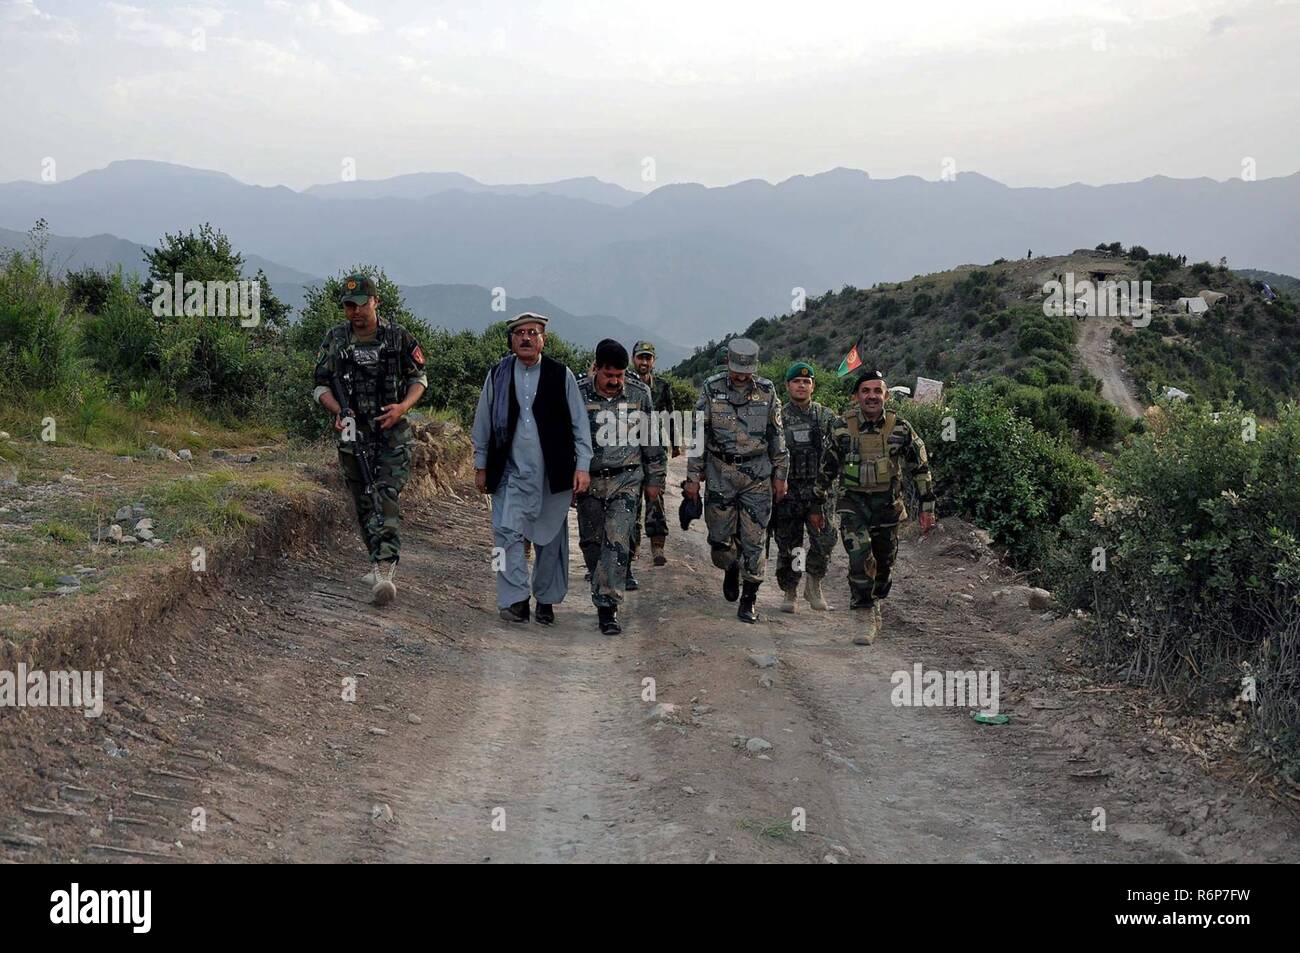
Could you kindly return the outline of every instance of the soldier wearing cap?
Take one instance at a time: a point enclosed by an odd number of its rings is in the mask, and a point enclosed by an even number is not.
[[[409,477],[411,428],[404,415],[416,404],[427,387],[422,350],[412,334],[391,321],[379,322],[377,288],[371,276],[356,273],[344,279],[341,305],[347,320],[328,331],[316,356],[314,399],[335,416],[334,425],[339,435],[338,455],[346,483],[354,499],[361,533],[369,554],[370,570],[361,580],[371,585],[374,603],[384,605],[396,596],[395,573],[401,550],[399,495]],[[357,452],[366,455],[382,506],[378,510],[366,487]],[[347,400],[355,417],[344,421],[336,387],[345,387]]]
[[[682,491],[691,498],[699,497],[701,479],[708,485],[704,500],[705,517],[714,565],[725,570],[723,594],[728,601],[740,600],[737,616],[746,623],[758,622],[755,605],[765,568],[763,542],[774,501],[779,504],[786,494],[787,455],[779,400],[772,381],[757,376],[759,347],[751,339],[735,338],[728,345],[726,371],[709,377],[703,384],[696,411],[704,426],[704,454],[688,458],[688,477]]]
[[[674,410],[672,387],[668,380],[654,374],[656,356],[654,343],[642,340],[635,343],[632,354],[636,377],[650,390],[653,410],[661,415],[661,419],[667,422],[659,435],[662,445],[669,445],[673,458],[681,454],[680,435],[676,433],[671,414]],[[665,545],[668,532],[668,521],[665,513],[663,496],[659,495],[652,501],[647,494],[644,504],[644,533],[650,540],[654,566],[666,565]],[[633,542],[633,560],[639,547],[641,536],[641,509],[639,507]],[[636,588],[629,569],[629,588]]]
[[[927,534],[935,523],[933,485],[924,444],[909,423],[892,411],[885,411],[886,387],[883,375],[875,369],[859,375],[853,392],[854,403],[836,423],[823,458],[815,492],[817,499],[826,500],[836,484],[840,491],[837,509],[841,516],[841,537],[849,559],[848,577],[852,608],[867,612],[865,627],[853,640],[858,645],[870,645],[882,630],[880,603],[891,589],[890,573],[897,554],[897,526],[908,517],[901,489],[904,465],[910,472],[920,499],[920,527]],[[809,521],[820,528],[825,518],[816,513]]]
[[[778,547],[777,579],[784,596],[782,611],[794,613],[802,570],[806,569],[804,596],[815,611],[829,609],[820,587],[837,539],[833,523],[834,499],[816,500],[815,492],[823,450],[828,444],[837,416],[833,411],[812,399],[816,385],[813,368],[807,362],[796,362],[786,371],[785,380],[789,399],[782,407],[785,441],[789,456],[788,489],[786,497],[773,509],[772,532]],[[810,518],[816,512],[823,517],[820,530],[813,526]],[[806,528],[809,546],[803,550]]]
[[[653,410],[650,390],[633,375],[627,375],[628,353],[619,342],[607,338],[596,345],[593,371],[579,382],[594,443],[589,489],[577,497],[580,543],[591,578],[592,597],[602,634],[615,635],[621,631],[618,612],[629,575],[638,507],[642,494],[652,503],[660,500],[666,480],[666,456],[663,445],[649,436]]]
[[[472,427],[477,490],[492,494],[494,557],[503,557],[505,566],[496,572],[498,613],[504,621],[525,623],[531,618],[530,595],[536,599],[536,622],[547,626],[555,622],[554,606],[567,595],[569,551],[567,513],[575,497],[587,491],[592,448],[588,419],[574,374],[563,364],[543,355],[547,317],[525,311],[507,323],[511,352],[486,375]],[[524,549],[526,540],[533,545],[533,568],[530,576]]]

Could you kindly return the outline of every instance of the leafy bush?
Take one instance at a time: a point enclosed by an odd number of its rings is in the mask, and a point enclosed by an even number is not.
[[[1252,430],[1252,417],[1238,404],[1225,404],[1219,414],[1178,402],[1165,402],[1151,425],[1119,453],[1099,489],[1089,494],[1065,523],[1066,541],[1052,563],[1059,593],[1074,605],[1091,608],[1096,614],[1095,644],[1099,657],[1133,680],[1176,694],[1191,703],[1239,696],[1244,674],[1254,675],[1258,694],[1255,722],[1268,746],[1300,765],[1300,487],[1295,478],[1300,452],[1300,414],[1294,404],[1284,407],[1276,424]],[[1098,554],[1105,555],[1104,571],[1098,571]]]
[[[41,246],[28,251],[12,251],[0,261],[0,389],[11,392],[45,390],[55,394],[73,393],[84,385],[86,367],[80,356],[80,331],[74,317],[67,308],[67,291],[51,277],[43,262]]]
[[[1097,477],[1096,469],[1061,442],[1040,432],[986,385],[950,389],[946,406],[905,404],[902,412],[924,439],[935,475],[940,510],[962,514],[990,532],[1021,564],[1034,565],[1051,547],[1059,520],[1073,510]]]

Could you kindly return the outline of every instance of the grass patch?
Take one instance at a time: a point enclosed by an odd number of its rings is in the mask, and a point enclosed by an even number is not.
[[[175,451],[184,448],[196,451],[217,447],[233,447],[271,443],[283,439],[283,432],[264,422],[240,422],[204,416],[196,410],[182,405],[137,411],[118,401],[86,397],[81,401],[40,393],[27,397],[13,395],[0,410],[0,429],[15,436],[40,440],[47,418],[54,419],[56,444],[80,446],[117,456],[135,456],[154,443]]]
[[[772,819],[746,819],[739,822],[740,828],[760,837],[787,843],[794,841],[795,833],[791,825],[791,819],[783,818],[774,818]]]
[[[46,522],[38,523],[33,526],[33,532],[39,536],[46,537],[60,543],[73,544],[86,540],[86,534],[71,524],[60,520],[54,519]]]

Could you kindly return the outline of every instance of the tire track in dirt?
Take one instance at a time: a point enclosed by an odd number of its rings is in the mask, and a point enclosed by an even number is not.
[[[171,616],[148,654],[116,662],[106,686],[110,704],[101,723],[57,709],[6,714],[0,729],[0,836],[0,858],[33,860],[176,859],[194,861],[822,861],[1072,861],[1250,859],[1232,844],[1256,843],[1269,859],[1297,859],[1294,821],[1225,787],[1116,721],[1120,696],[1093,694],[1043,646],[1057,631],[1026,611],[997,609],[984,596],[1003,574],[944,527],[925,542],[906,538],[882,639],[867,649],[849,644],[854,618],[845,608],[844,554],[835,554],[828,590],[838,612],[781,614],[775,584],[762,587],[760,625],[744,625],[722,597],[701,524],[670,536],[667,567],[638,566],[643,588],[628,596],[622,637],[599,635],[574,539],[570,593],[553,628],[499,622],[494,609],[488,513],[481,499],[448,497],[411,509],[397,603],[382,610],[369,606],[351,530],[341,530],[335,544],[284,559],[261,577],[205,584]],[[977,726],[965,711],[893,707],[890,674],[917,661],[933,669],[1000,669],[1010,726]],[[1164,830],[1208,802],[1204,829],[1179,840]],[[640,695],[645,677],[675,710],[658,719]],[[1119,835],[1090,831],[1092,805],[1105,804]],[[1055,692],[1057,710],[1036,710],[1027,696]],[[781,659],[775,668],[757,669],[746,657],[771,652]],[[208,812],[207,832],[189,829],[194,806]],[[341,699],[342,679],[356,679],[356,702]],[[751,753],[743,742],[757,736],[773,747]],[[796,808],[806,815],[807,831],[790,830]],[[493,808],[504,808],[505,830],[493,830]]]

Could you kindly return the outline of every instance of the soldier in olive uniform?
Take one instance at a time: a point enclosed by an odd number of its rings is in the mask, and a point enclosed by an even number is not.
[[[680,437],[675,431],[671,417],[674,407],[671,382],[653,373],[656,357],[654,344],[647,341],[638,341],[634,346],[632,354],[636,377],[650,389],[654,411],[660,413],[666,423],[659,439],[668,443],[673,458],[681,454]],[[644,532],[650,539],[654,566],[666,565],[665,545],[668,532],[668,522],[665,512],[663,495],[652,501],[647,496],[643,503],[644,515]],[[641,509],[639,509],[633,543],[633,560],[639,547],[641,536]],[[636,587],[629,568],[629,590]]]
[[[807,573],[804,595],[814,610],[829,609],[820,587],[837,540],[833,522],[834,498],[819,501],[814,497],[822,456],[837,417],[833,411],[812,399],[815,388],[814,369],[807,363],[797,362],[788,369],[785,379],[789,399],[782,407],[785,440],[789,458],[788,487],[786,498],[774,508],[771,532],[778,545],[777,581],[784,593],[783,612],[794,612],[802,571],[796,567],[795,551],[804,547],[805,527],[810,541],[803,560]],[[809,519],[815,511],[824,517],[822,530],[815,529]]]
[[[903,467],[909,468],[920,502],[920,523],[923,533],[928,533],[935,523],[933,486],[924,445],[909,423],[884,407],[886,388],[882,373],[870,370],[857,378],[853,404],[837,422],[823,459],[815,493],[819,500],[827,499],[833,486],[838,482],[842,540],[850,562],[848,576],[852,608],[868,612],[865,629],[853,639],[855,644],[870,645],[882,629],[879,601],[888,595],[891,585],[890,573],[897,554],[897,526],[908,517],[902,493]],[[809,521],[820,527],[825,519],[817,513]]]
[[[666,482],[666,456],[663,447],[650,437],[653,408],[649,389],[634,376],[626,374],[628,355],[624,346],[608,338],[597,345],[594,369],[578,383],[588,415],[594,453],[590,467],[590,485],[586,492],[577,497],[580,546],[591,577],[592,595],[602,633],[612,635],[621,632],[617,611],[627,584],[638,503],[644,490],[647,501],[660,500]]]
[[[400,555],[400,518],[399,495],[409,477],[411,426],[404,418],[427,388],[423,354],[413,334],[391,322],[379,322],[377,289],[373,280],[362,273],[344,278],[341,302],[347,320],[329,331],[319,348],[314,376],[316,400],[335,417],[334,426],[339,435],[338,453],[345,480],[354,500],[362,537],[367,547],[372,570],[362,580],[372,585],[374,603],[384,605],[396,596],[395,571]],[[366,487],[358,457],[359,450],[365,454],[382,504],[378,510]],[[342,386],[355,418],[344,419],[336,390]]]
[[[786,494],[787,458],[779,400],[772,382],[757,376],[759,346],[751,340],[737,337],[728,344],[727,371],[709,377],[703,384],[696,410],[703,422],[705,452],[699,457],[688,457],[688,478],[683,492],[694,500],[699,498],[701,479],[708,485],[703,504],[714,565],[725,570],[723,593],[728,602],[740,599],[737,617],[750,624],[758,621],[755,605],[765,568],[763,542],[774,502],[779,504]],[[742,573],[744,581],[743,596],[739,590]]]

